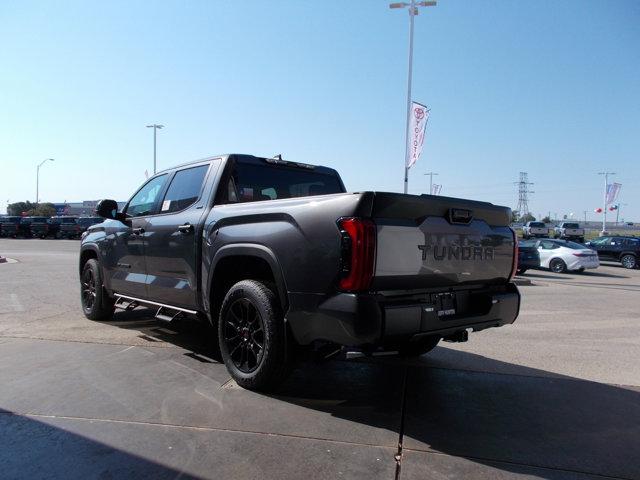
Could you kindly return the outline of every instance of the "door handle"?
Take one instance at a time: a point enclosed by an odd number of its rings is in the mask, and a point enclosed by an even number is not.
[[[136,228],[132,230],[133,234],[138,235],[144,234],[145,232],[144,228]]]
[[[179,226],[178,229],[181,233],[185,233],[186,234],[191,233],[194,229],[193,225],[189,224],[191,223],[186,223],[184,224]]]

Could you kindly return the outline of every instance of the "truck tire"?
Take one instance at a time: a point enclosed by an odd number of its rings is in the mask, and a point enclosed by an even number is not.
[[[516,270],[518,275],[524,275],[527,270],[527,268],[520,268]]]
[[[85,317],[91,320],[108,320],[112,318],[114,311],[114,300],[108,295],[103,287],[102,273],[97,259],[89,259],[84,265],[81,277],[81,304]]]
[[[556,273],[564,273],[567,271],[567,267],[565,262],[561,259],[557,258],[551,260],[549,266],[550,270]]]
[[[436,347],[440,340],[440,336],[429,336],[417,341],[411,342],[407,342],[400,345],[399,350],[399,355],[409,357],[414,357],[422,355],[428,353]]]
[[[218,324],[218,335],[221,355],[228,371],[237,384],[249,390],[262,391],[270,391],[277,387],[290,371],[291,361],[291,351],[288,347],[286,329],[281,308],[274,292],[261,282],[253,280],[244,280],[233,285],[227,293],[222,304]]]
[[[634,269],[637,265],[637,260],[635,256],[631,254],[626,254],[622,256],[620,260],[623,267],[629,269]]]

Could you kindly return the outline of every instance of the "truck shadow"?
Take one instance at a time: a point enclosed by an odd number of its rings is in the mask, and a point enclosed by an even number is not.
[[[322,365],[306,364],[301,366],[274,397],[310,408],[320,409],[349,421],[367,422],[367,418],[378,419],[378,414],[363,418],[360,409],[369,403],[373,409],[384,395],[376,394],[390,389],[389,376],[381,373],[380,368],[394,368],[397,376],[406,376],[406,387],[397,400],[404,402],[404,421],[398,423],[397,432],[403,431],[404,452],[439,452],[514,473],[531,474],[531,467],[537,467],[536,475],[548,479],[564,478],[568,471],[640,479],[640,405],[640,393],[634,389],[592,382],[500,361],[470,353],[439,347],[432,354],[413,361],[392,358],[354,362],[335,362]],[[353,373],[344,375],[354,369],[361,370],[358,383],[352,384]],[[341,403],[329,409],[325,407],[337,399],[343,399]],[[422,453],[418,457],[428,464],[430,456]],[[382,409],[388,403],[384,401],[378,405]],[[375,421],[373,427],[385,427]],[[400,411],[402,403],[395,406]]]
[[[403,434],[404,452],[412,454],[414,467],[429,470],[433,452],[467,459],[478,464],[512,473],[527,474],[549,479],[565,478],[591,474],[640,479],[640,388],[609,385],[515,364],[440,346],[429,354],[412,361],[396,357],[379,357],[345,361],[301,362],[277,392],[269,395],[257,394],[239,389],[235,390],[238,401],[252,397],[249,401],[287,403],[322,412],[343,420],[345,430],[354,423]],[[109,324],[128,329],[138,329],[143,335],[174,344],[186,350],[186,355],[204,362],[212,362],[209,331],[205,326],[186,321],[168,326],[159,325],[148,310],[119,313]],[[435,475],[445,473],[428,470]]]

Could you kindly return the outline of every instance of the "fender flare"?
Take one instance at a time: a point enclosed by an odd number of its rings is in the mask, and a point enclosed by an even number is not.
[[[231,256],[251,256],[259,258],[267,262],[272,272],[276,284],[277,292],[279,298],[284,312],[286,312],[289,303],[286,285],[280,264],[276,256],[272,250],[265,246],[260,244],[246,243],[236,243],[226,245],[218,249],[213,257],[207,279],[206,304],[209,304],[208,298],[212,288],[214,279],[214,273],[219,262],[224,258]]]
[[[85,252],[90,251],[94,253],[98,261],[100,268],[102,272],[102,276],[105,288],[109,289],[108,278],[105,276],[102,255],[97,245],[93,243],[87,243],[82,245],[81,245],[78,263],[79,269],[79,275],[82,275],[82,257]]]

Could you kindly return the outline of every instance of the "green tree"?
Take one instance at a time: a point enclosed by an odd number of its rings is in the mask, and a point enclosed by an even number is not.
[[[520,222],[525,223],[531,221],[535,221],[536,219],[534,216],[529,213],[527,214],[522,216],[519,220]]]
[[[23,202],[17,202],[7,205],[7,214],[14,216],[20,216],[24,213],[28,216],[43,216],[50,217],[56,215],[56,210],[53,204],[47,203],[36,204],[28,201]]]
[[[549,216],[545,216],[541,221],[545,223],[551,223],[551,220]]]
[[[50,203],[43,203],[45,204],[40,204],[36,207],[27,212],[29,216],[36,216],[51,217],[56,215],[56,210],[54,205]]]
[[[21,216],[23,212],[27,212],[35,208],[36,205],[28,201],[24,202],[17,202],[7,205],[7,214],[14,216]]]

